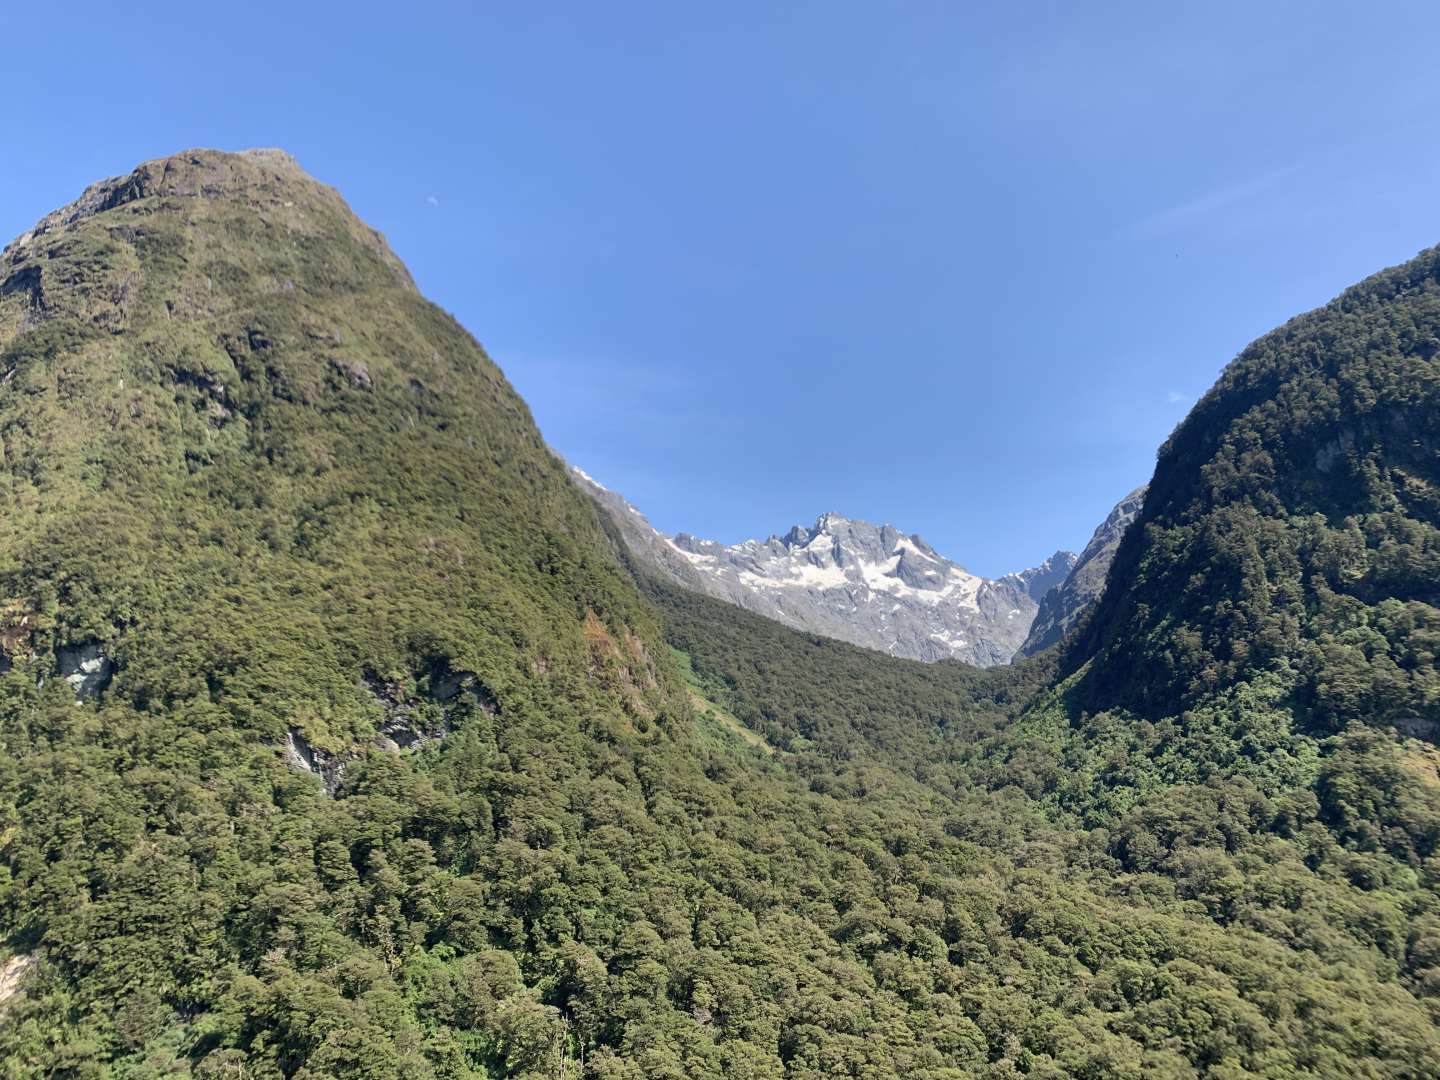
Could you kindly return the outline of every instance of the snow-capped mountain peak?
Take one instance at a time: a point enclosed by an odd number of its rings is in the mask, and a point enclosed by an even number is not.
[[[617,519],[631,552],[675,582],[761,613],[791,626],[914,659],[929,660],[953,658],[984,666],[1007,662],[1024,641],[1043,593],[1066,576],[1077,556],[1060,551],[1039,566],[989,581],[941,555],[918,534],[906,534],[889,524],[877,525],[828,511],[808,527],[798,524],[782,535],[727,545],[681,532],[672,537],[657,532],[632,505],[575,469],[576,480]]]

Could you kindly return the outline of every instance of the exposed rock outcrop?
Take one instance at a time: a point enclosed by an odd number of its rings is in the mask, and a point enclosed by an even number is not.
[[[447,661],[441,660],[433,663],[419,682],[419,691],[411,695],[399,682],[386,682],[369,672],[364,681],[382,710],[384,718],[376,741],[383,749],[406,749],[445,739],[465,717],[478,710],[492,716],[499,712],[494,697],[473,672],[452,669]]]
[[[98,641],[62,647],[56,653],[58,674],[71,686],[79,700],[103,691],[108,685],[114,672],[114,664],[104,653]]]
[[[0,1010],[4,1009],[8,1002],[20,993],[25,974],[38,962],[32,954],[17,954],[0,963]]]
[[[297,728],[289,728],[283,748],[286,761],[291,766],[311,773],[320,777],[328,794],[334,795],[343,780],[345,769],[348,762],[358,755],[358,751],[344,756],[335,755],[313,747]]]
[[[400,681],[387,681],[368,671],[362,682],[383,714],[373,741],[373,748],[390,754],[408,751],[443,740],[477,712],[493,718],[498,713],[498,704],[475,673],[454,669],[444,659],[433,662],[416,681],[417,690],[412,693]],[[289,728],[281,750],[287,764],[320,777],[328,794],[334,795],[343,783],[348,766],[366,753],[366,747],[361,744],[335,754],[313,746],[298,728]]]

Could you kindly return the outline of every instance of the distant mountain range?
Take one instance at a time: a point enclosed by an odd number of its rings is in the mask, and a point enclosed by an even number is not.
[[[823,514],[811,527],[796,525],[784,534],[728,546],[681,532],[672,537],[657,531],[634,505],[573,466],[574,478],[614,517],[633,555],[677,584],[762,614],[794,628],[832,637],[901,657],[926,661],[956,659],[982,667],[1008,663],[1027,641],[1044,597],[1067,583],[1080,557],[1061,549],[1039,565],[995,579],[980,578],[939,553],[918,535],[832,513]],[[1087,581],[1062,608],[1092,601]],[[1092,574],[1101,554],[1090,551]]]

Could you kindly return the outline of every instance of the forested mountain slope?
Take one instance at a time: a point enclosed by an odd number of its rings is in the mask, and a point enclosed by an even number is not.
[[[1067,991],[1047,1022],[1096,1040],[1092,1049],[1016,1059],[1015,1072],[981,1069],[960,1075],[1427,1077],[1440,1068],[1440,912],[1434,842],[1440,831],[1440,755],[1430,746],[1361,733],[1324,740],[1289,735],[1284,749],[1258,750],[1281,722],[1262,692],[1225,704],[1232,723],[1255,725],[1254,742],[1230,745],[1197,718],[1193,734],[1179,722],[1126,728],[1115,720],[1067,714],[1051,691],[1053,652],[1012,667],[981,672],[958,665],[905,663],[789,629],[656,580],[647,585],[702,684],[724,708],[793,750],[787,762],[817,790],[866,803],[910,780],[943,797],[946,832],[991,855],[985,876],[1019,892],[996,910],[1021,948],[1008,985],[1030,1006],[1047,998],[1039,972],[1056,971]],[[1236,767],[1250,754],[1260,769]],[[1275,768],[1289,750],[1292,770]]]
[[[670,633],[694,650],[693,666],[729,695],[726,706],[763,724],[790,720],[806,732],[884,719],[864,743],[938,791],[1020,792],[1054,824],[1100,843],[1127,898],[1156,886],[1204,906],[1221,926],[1250,929],[1330,963],[1345,936],[1369,955],[1373,977],[1406,989],[1434,1023],[1440,986],[1440,862],[1440,757],[1437,741],[1437,473],[1440,468],[1440,254],[1431,252],[1375,277],[1245,349],[1162,450],[1143,512],[1121,541],[1102,602],[1060,659],[1059,682],[988,731],[986,722],[918,749],[908,742],[914,718],[856,688],[883,684],[892,672],[866,672],[863,657],[815,664],[816,680],[770,674],[806,646],[739,648],[735,636],[711,631],[721,613],[676,617],[695,603],[669,598]],[[933,698],[934,688],[915,685],[909,700]],[[1323,1076],[1344,1066],[1309,1064]],[[752,626],[752,639],[774,634]]]
[[[17,1077],[619,1078],[1426,1077],[1440,1074],[1433,994],[1440,988],[1434,840],[1440,829],[1432,750],[1364,729],[1329,739],[1292,730],[1271,689],[1235,683],[1168,721],[1083,713],[1070,702],[1105,691],[1097,651],[1130,648],[1118,633],[1074,657],[1057,687],[1052,655],[1003,671],[897,662],[646,581],[643,596],[613,528],[571,484],[496,366],[456,323],[422,299],[381,239],[283,155],[191,151],[101,184],[0,254],[0,1076]],[[1209,738],[1227,723],[1252,741]]]
[[[1440,287],[1440,248],[1374,276],[1314,312],[1298,317],[1244,349],[1161,449],[1142,515],[1120,545],[1102,605],[1069,659],[1072,667],[1089,662],[1081,697],[1089,709],[1122,706],[1151,717],[1166,715],[1263,672],[1281,674],[1303,723],[1314,731],[1337,730],[1353,719],[1394,724],[1434,741],[1440,730],[1440,679],[1435,668],[1440,632]]]

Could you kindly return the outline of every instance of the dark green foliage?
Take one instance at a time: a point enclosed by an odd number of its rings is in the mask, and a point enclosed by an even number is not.
[[[907,660],[873,661],[865,652],[824,637],[786,631],[779,623],[744,611],[733,612],[705,597],[644,577],[646,591],[667,616],[669,639],[714,673],[718,657],[731,658],[714,690],[725,695],[741,721],[780,749],[799,753],[823,747],[823,754],[841,757],[883,755],[887,760],[918,769],[932,760],[936,736],[971,743],[980,731],[997,727],[1054,678],[1053,656],[1042,657],[1016,666],[980,669],[951,660],[930,664]]]
[[[1123,707],[1151,718],[1168,715],[1285,660],[1293,663],[1296,705],[1310,729],[1335,732],[1356,715],[1434,737],[1440,729],[1440,676],[1436,666],[1440,620],[1440,249],[1431,249],[1409,263],[1373,276],[1317,311],[1298,317],[1245,349],[1162,448],[1142,514],[1119,547],[1108,589],[1068,659],[1072,668],[1093,659],[1075,698],[1086,709]]]
[[[789,763],[818,790],[875,805],[912,780],[928,789],[884,808],[894,824],[928,803],[1005,892],[988,910],[965,901],[964,912],[999,922],[1020,950],[1005,984],[1028,1010],[1047,1000],[1046,978],[1061,955],[1071,990],[1046,1018],[1043,1038],[1013,1014],[989,1032],[1048,1055],[1031,1067],[1042,1075],[1346,1075],[1359,1066],[1371,1075],[1424,1076],[1440,1067],[1435,1022],[1440,960],[1440,858],[1440,752],[1362,728],[1322,741],[1294,731],[1273,690],[1251,686],[1177,721],[1151,724],[1095,715],[1072,727],[1040,661],[1005,670],[914,664],[791,631],[740,610],[651,581],[646,587],[666,616],[669,635],[689,651],[695,669],[726,707],[783,740],[791,717],[809,733]],[[966,971],[984,962],[961,931],[948,952]],[[1390,1032],[1407,1031],[1403,1053],[1384,1052],[1379,1016]],[[921,720],[930,707],[944,715],[943,724]]]

